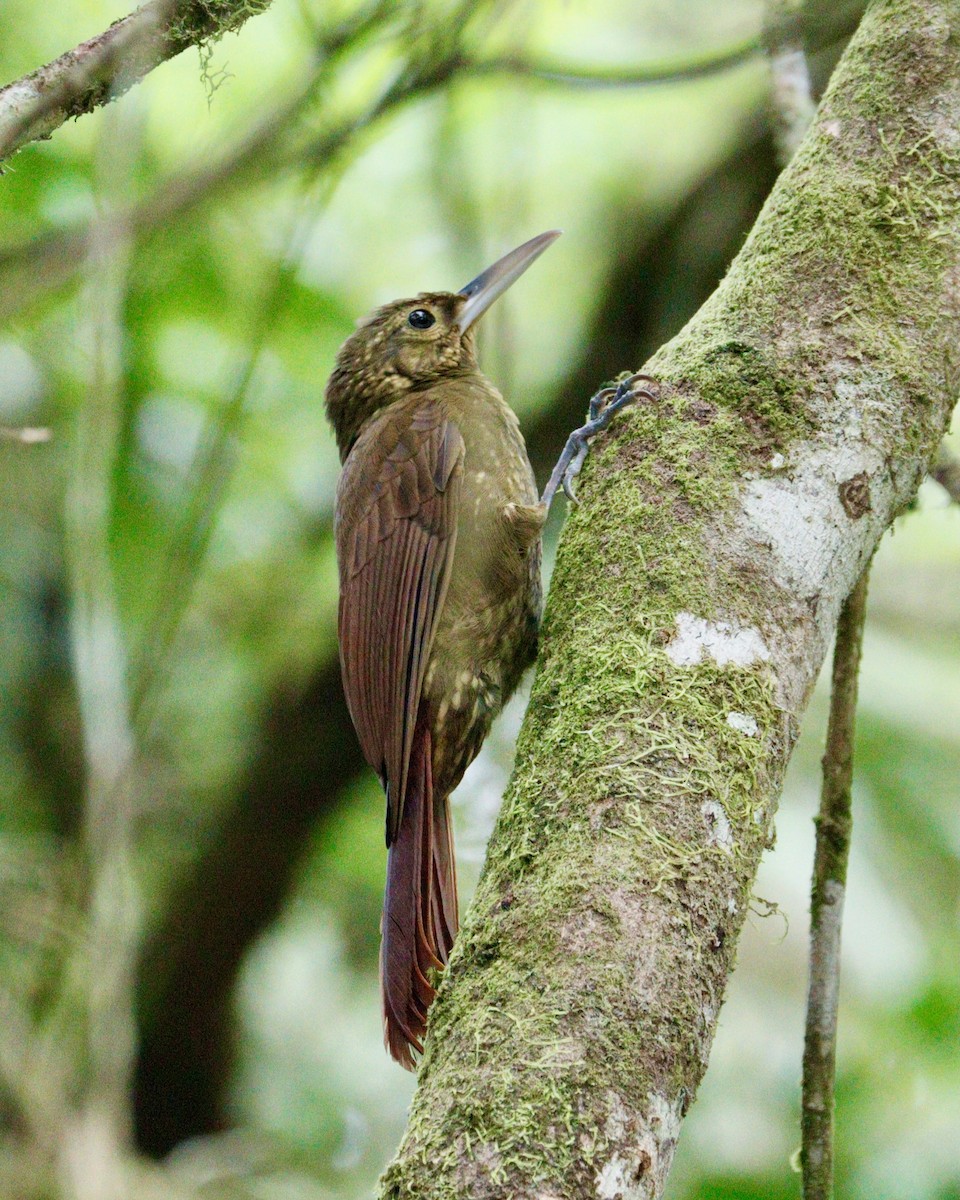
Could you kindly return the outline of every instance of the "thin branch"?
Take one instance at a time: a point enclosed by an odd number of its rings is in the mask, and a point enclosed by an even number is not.
[[[710,50],[699,56],[686,56],[681,60],[653,62],[634,66],[590,65],[560,62],[528,55],[501,55],[488,58],[468,59],[463,63],[466,73],[473,75],[504,75],[530,79],[542,83],[590,89],[629,88],[688,81],[712,75],[749,61],[774,45],[793,46],[803,54],[798,28],[797,0],[771,0],[771,9],[761,37],[753,36],[718,50]],[[810,40],[814,49],[823,49],[850,35],[855,25],[835,16],[822,22],[812,33]]]
[[[771,103],[778,156],[782,168],[788,164],[811,124],[816,108],[801,32],[802,0],[768,0],[764,35],[771,75]]]
[[[953,502],[960,504],[960,461],[949,452],[945,447],[941,446],[936,462],[930,472],[930,476],[942,487]]]
[[[699,57],[689,57],[676,61],[656,62],[634,66],[589,66],[573,63],[563,63],[519,55],[505,55],[483,59],[467,60],[464,64],[468,73],[478,75],[502,74],[529,78],[546,83],[587,88],[607,88],[636,87],[686,81],[714,74],[750,60],[761,52],[762,44],[758,38],[752,37],[720,50],[712,50]]]
[[[0,162],[31,141],[47,138],[67,120],[86,114],[127,91],[158,65],[193,45],[202,44],[240,27],[248,18],[264,11],[273,0],[160,0],[153,0],[45,66],[0,89]]]
[[[842,607],[838,621],[833,664],[832,689],[819,816],[816,821],[816,843],[811,900],[810,970],[803,1065],[802,1137],[803,1200],[833,1200],[833,1114],[842,921],[852,823],[851,798],[857,693],[869,575],[869,563]]]

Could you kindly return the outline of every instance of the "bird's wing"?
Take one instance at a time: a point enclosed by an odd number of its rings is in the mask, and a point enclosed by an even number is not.
[[[338,486],[336,536],[340,576],[339,639],[346,698],[366,760],[378,772],[388,791],[387,845],[395,839],[400,822],[418,706],[437,621],[445,596],[456,540],[464,446],[459,429],[433,404],[427,403],[381,417],[368,426],[348,455]]]

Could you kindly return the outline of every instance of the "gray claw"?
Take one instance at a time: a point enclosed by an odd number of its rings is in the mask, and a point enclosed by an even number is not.
[[[657,387],[657,381],[648,375],[637,373],[622,380],[617,386],[601,389],[590,399],[587,423],[571,433],[541,499],[548,510],[557,489],[560,485],[568,499],[575,504],[579,503],[573,488],[573,481],[580,471],[589,450],[590,439],[607,427],[616,412],[644,395],[651,400],[655,399],[654,393],[647,388],[633,389],[641,381],[646,381]]]
[[[597,392],[591,399],[589,403],[588,414],[588,419],[592,421],[602,412],[608,400],[616,395],[617,391],[617,387],[607,387]]]
[[[573,482],[579,473],[589,449],[589,444],[585,438],[579,443],[576,455],[571,460],[562,477],[562,485],[564,493],[573,504],[580,504],[574,491]]]

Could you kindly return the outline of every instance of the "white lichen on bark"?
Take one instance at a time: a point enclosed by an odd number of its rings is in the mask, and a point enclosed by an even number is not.
[[[679,612],[676,617],[676,636],[665,646],[665,653],[676,666],[691,666],[699,664],[706,657],[722,667],[731,665],[745,667],[770,658],[770,653],[757,629],[739,626],[736,622],[727,621],[713,622],[686,612]]]

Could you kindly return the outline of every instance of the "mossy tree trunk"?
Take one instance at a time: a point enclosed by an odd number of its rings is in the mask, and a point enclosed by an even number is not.
[[[381,1186],[389,1200],[467,1197],[643,1199],[662,1195],[683,1118],[702,1076],[760,856],[768,844],[786,763],[841,606],[886,528],[912,497],[935,452],[956,397],[960,307],[960,5],[955,0],[877,0],[838,68],[810,134],[777,185],[728,277],[691,323],[644,367],[662,382],[661,397],[623,415],[590,459],[564,534],[548,605],[540,663],[512,782],[491,843],[484,873],[435,1005],[408,1132]]]

